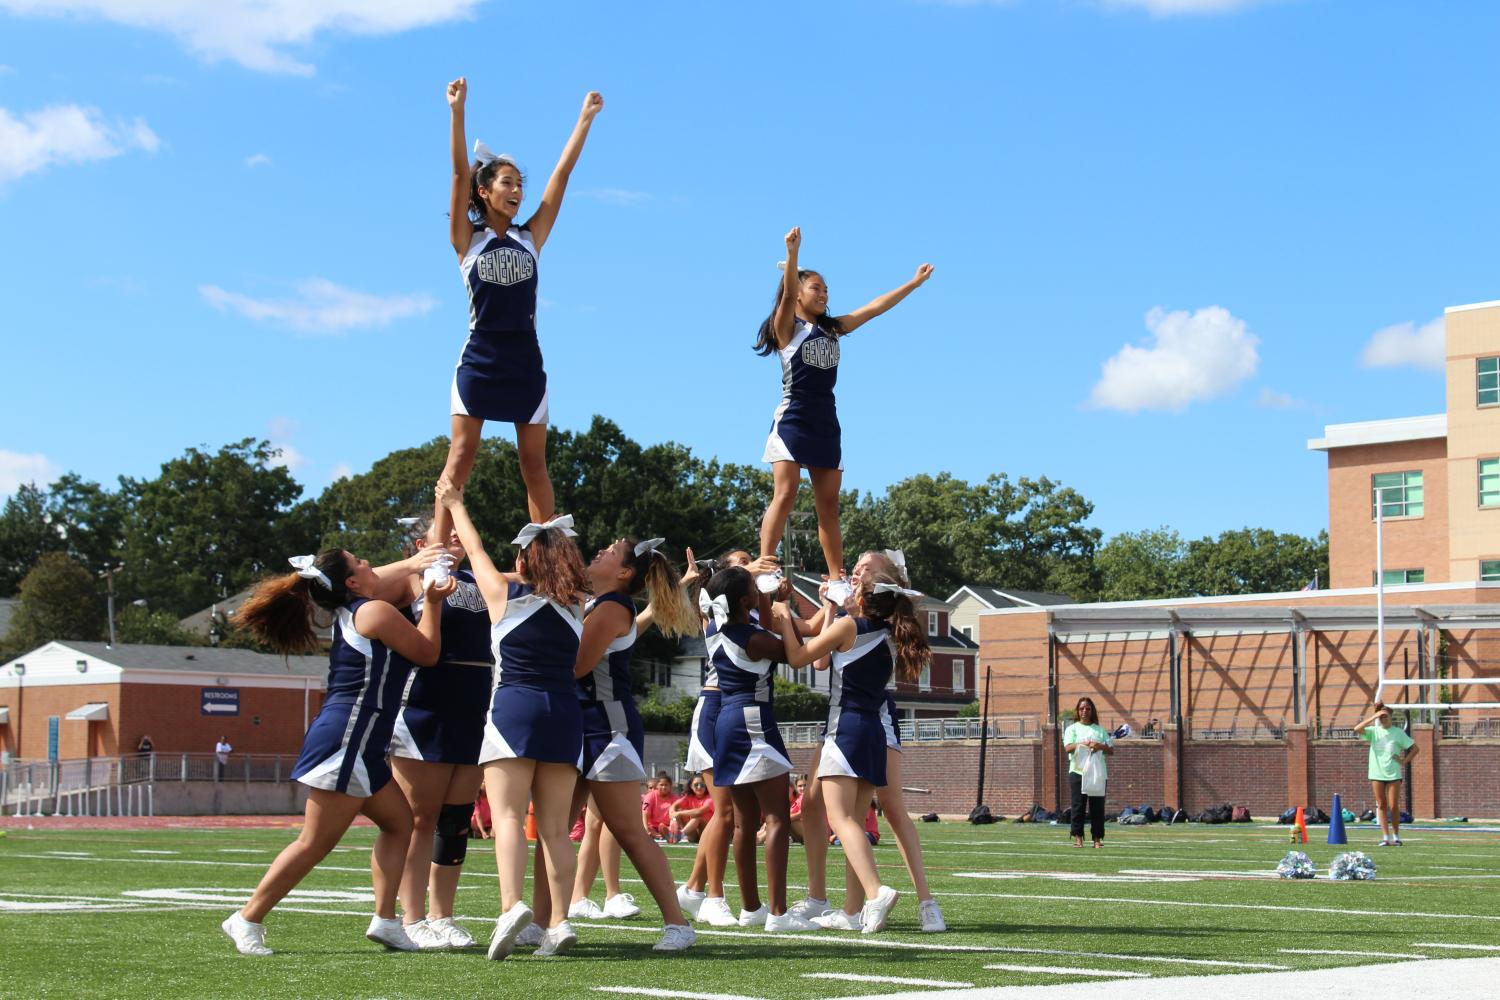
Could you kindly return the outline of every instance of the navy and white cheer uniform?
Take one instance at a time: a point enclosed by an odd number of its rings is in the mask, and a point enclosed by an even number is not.
[[[855,617],[856,637],[849,651],[831,653],[830,705],[828,723],[818,767],[818,776],[848,776],[866,780],[877,786],[886,785],[887,711],[887,685],[894,670],[895,650],[888,623],[880,619]]]
[[[516,758],[577,765],[582,743],[582,716],[573,679],[582,627],[582,605],[563,605],[534,592],[529,585],[511,583],[503,617],[491,627],[495,685],[491,698],[479,762]]]
[[[578,679],[577,686],[583,717],[583,748],[578,764],[582,776],[587,780],[611,782],[647,780],[644,765],[644,728],[631,688],[630,662],[637,635],[634,603],[630,598],[617,592],[608,592],[587,603],[585,617],[604,603],[615,603],[624,607],[631,620],[629,631],[608,643],[600,661],[591,672]]]
[[[881,721],[885,734],[885,740],[887,748],[901,752],[902,747],[900,737],[899,723],[900,715],[893,695],[887,690],[885,694],[885,702],[881,712]]]
[[[722,701],[714,655],[718,642],[718,627],[711,621],[705,624],[704,634],[707,664],[706,673],[701,692],[694,709],[690,726],[690,741],[685,765],[691,772],[712,771],[714,767],[715,730]]]
[[[458,588],[446,598],[441,623],[441,654],[436,666],[411,671],[390,744],[390,756],[451,764],[477,765],[493,680],[493,666],[488,609],[473,574],[466,569],[452,572]],[[420,616],[425,596],[420,596],[410,605],[413,613]]]
[[[783,377],[782,399],[776,410],[762,460],[766,462],[792,461],[806,467],[842,469],[841,436],[834,395],[840,352],[840,338],[800,318],[795,321],[794,333],[787,346],[778,351]]]
[[[751,636],[762,631],[757,625],[746,623],[726,623],[718,630],[711,657],[716,666],[721,702],[714,733],[714,784],[722,786],[754,783],[788,773],[793,769],[775,721],[772,680],[775,660],[753,660],[746,651]]]
[[[547,381],[536,331],[537,277],[536,248],[529,230],[511,226],[502,236],[489,227],[476,229],[460,266],[470,302],[469,334],[456,369],[451,392],[451,413],[513,423],[546,424],[548,417]]]
[[[399,710],[401,694],[413,665],[380,642],[358,633],[354,623],[355,614],[369,599],[357,598],[338,609],[334,623],[326,693],[322,707],[305,735],[301,753],[292,771],[293,778],[311,787],[364,798],[377,793],[393,776],[385,756]]]

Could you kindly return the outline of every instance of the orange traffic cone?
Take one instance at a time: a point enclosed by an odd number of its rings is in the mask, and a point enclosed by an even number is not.
[[[1295,824],[1295,828],[1293,832],[1293,839],[1296,840],[1300,834],[1300,842],[1304,844],[1308,842],[1304,807],[1298,807],[1296,813]]]
[[[536,841],[537,837],[537,831],[534,808],[534,802],[528,805],[525,829],[526,837],[528,841]]]

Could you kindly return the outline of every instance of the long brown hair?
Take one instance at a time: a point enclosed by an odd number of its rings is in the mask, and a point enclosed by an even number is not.
[[[761,323],[753,349],[758,355],[769,356],[778,350],[774,329],[775,310],[779,305],[782,295],[782,284],[778,284],[771,314]],[[830,336],[836,338],[845,334],[838,318],[826,311],[814,320],[814,324],[820,327]],[[799,269],[797,274],[798,284],[812,274],[822,278],[821,273],[810,269]]]
[[[525,184],[525,177],[519,166],[511,160],[499,158],[486,162],[475,161],[471,167],[469,208],[468,213],[471,224],[478,230],[490,225],[486,209],[486,205],[479,192],[481,187],[490,187],[503,168],[508,166],[517,172],[523,191]],[[503,236],[506,227],[502,226],[498,232]]]
[[[884,621],[889,627],[896,652],[896,676],[899,681],[910,683],[916,680],[924,666],[930,663],[931,656],[925,629],[919,624],[913,599],[897,591],[875,592],[874,587],[878,582],[900,584],[894,573],[880,570],[863,575],[863,590],[860,597],[862,607],[868,616]]]
[[[634,571],[628,590],[633,595],[644,589],[654,610],[654,624],[669,638],[700,634],[701,628],[698,610],[688,599],[680,577],[671,561],[658,549],[650,550],[638,556],[634,554],[638,540],[628,536],[623,541],[630,553],[625,562]]]
[[[587,571],[576,543],[559,528],[550,528],[539,533],[517,556],[516,568],[537,593],[563,605],[576,604],[589,590]]]
[[[346,586],[349,573],[348,555],[341,549],[326,549],[318,553],[313,565],[324,573],[333,586],[325,587],[320,580],[305,578],[294,572],[269,578],[261,582],[233,616],[234,626],[245,630],[277,652],[285,655],[315,652],[319,643],[311,621],[315,606],[332,612],[347,603],[351,596]]]
[[[1075,713],[1077,717],[1077,721],[1088,725],[1098,725],[1099,723],[1097,708],[1091,698],[1084,696],[1079,698],[1075,706]],[[1084,723],[1083,712],[1082,710],[1084,705],[1088,706],[1090,717],[1088,722]]]

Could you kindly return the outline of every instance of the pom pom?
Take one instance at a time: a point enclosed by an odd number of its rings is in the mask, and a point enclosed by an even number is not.
[[[1376,877],[1376,868],[1373,860],[1361,852],[1349,852],[1340,855],[1334,859],[1329,868],[1329,878],[1336,880],[1369,880]]]
[[[1277,866],[1277,874],[1284,879],[1311,879],[1316,877],[1316,867],[1307,854],[1299,851],[1289,851]]]

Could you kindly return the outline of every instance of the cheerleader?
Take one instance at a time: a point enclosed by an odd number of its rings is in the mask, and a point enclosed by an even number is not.
[[[512,157],[494,154],[479,141],[474,146],[475,161],[470,164],[465,129],[466,78],[460,77],[446,86],[451,115],[452,192],[450,206],[450,239],[470,298],[470,329],[455,372],[451,393],[451,442],[443,476],[461,491],[472,469],[485,420],[512,422],[516,428],[520,468],[527,491],[531,522],[540,523],[553,516],[554,496],[546,465],[547,381],[536,333],[537,257],[555,223],[569,178],[604,100],[596,91],[586,95],[576,124],[535,211],[524,224],[517,219],[523,193],[524,178]]]
[[[721,701],[714,732],[714,783],[729,787],[735,815],[734,852],[743,906],[737,922],[742,926],[764,926],[768,932],[813,930],[815,925],[786,909],[786,870],[789,839],[789,805],[786,776],[792,769],[775,721],[772,680],[774,666],[781,658],[781,643],[775,634],[751,622],[750,615],[757,598],[751,574],[745,568],[729,567],[713,575],[699,601],[717,629],[708,641],[709,656],[716,669]],[[756,882],[755,838],[763,817],[766,824],[764,857],[771,900],[762,904]]]
[[[472,571],[457,568],[450,572],[457,588],[447,597],[442,622],[442,654],[435,669],[410,673],[390,744],[391,768],[413,812],[413,831],[400,891],[406,933],[423,950],[470,947],[475,939],[453,920],[454,901],[467,851],[475,797],[483,781],[478,762],[493,671],[488,610]],[[445,553],[456,568],[467,556],[456,534],[441,543],[429,519],[413,526],[415,551]],[[403,580],[413,613],[421,616],[425,606],[420,575],[407,574]]]
[[[500,572],[487,554],[463,503],[462,494],[449,480],[438,481],[438,502],[449,509],[489,612],[495,679],[479,757],[493,814],[501,908],[486,954],[494,961],[508,957],[518,936],[533,920],[533,912],[523,900],[527,857],[525,829],[528,801],[533,803],[539,848],[546,857],[551,898],[566,898],[574,880],[574,854],[567,834],[578,809],[570,807],[582,741],[583,720],[573,688],[573,666],[578,653],[587,580],[568,516],[525,527],[517,538],[516,583]],[[542,941],[548,953],[562,954],[577,941],[566,917],[553,914]]]
[[[221,928],[243,955],[271,955],[265,943],[264,917],[328,855],[360,812],[371,818],[379,830],[371,856],[376,913],[365,936],[394,950],[416,950],[395,914],[396,896],[412,827],[412,815],[384,757],[410,666],[429,667],[439,660],[443,601],[454,591],[453,583],[430,585],[423,595],[434,609],[416,626],[390,603],[369,597],[382,589],[382,582],[368,562],[336,548],[290,560],[296,572],[262,582],[236,614],[236,621],[253,636],[283,655],[317,650],[319,641],[310,621],[316,607],[335,616],[325,700],[307,733],[291,777],[310,787],[302,832],[276,858],[245,906],[223,922]]]
[[[793,667],[803,667],[829,654],[832,672],[828,726],[816,766],[816,774],[834,833],[839,838],[852,873],[857,877],[867,897],[860,919],[864,934],[882,931],[900,894],[881,883],[870,844],[862,824],[875,788],[886,786],[886,729],[882,719],[888,683],[894,671],[902,681],[912,682],[930,657],[924,631],[919,627],[913,602],[922,595],[904,587],[890,574],[864,572],[854,595],[855,613],[832,620],[818,636],[803,646],[791,629],[783,633],[787,664]]]
[[[775,412],[762,461],[772,463],[774,495],[765,513],[760,532],[760,555],[774,556],[786,520],[794,506],[802,468],[807,468],[811,480],[818,522],[819,538],[831,580],[844,578],[843,544],[839,521],[839,493],[843,469],[839,424],[834,397],[841,338],[894,307],[931,276],[932,265],[922,263],[911,280],[848,314],[832,317],[827,310],[829,290],[820,272],[799,269],[800,228],[793,228],[785,237],[787,256],[782,280],[771,315],[761,324],[754,350],[761,355],[777,354],[782,366],[782,399]]]
[[[880,720],[885,733],[887,784],[875,791],[880,808],[893,833],[919,900],[919,924],[921,931],[931,934],[946,931],[946,923],[939,904],[932,895],[926,873],[919,832],[904,801],[902,789],[902,758],[897,709],[894,698],[887,689]],[[883,573],[903,586],[910,586],[904,555],[900,550],[867,551],[861,554],[850,576],[856,591],[861,587],[867,572]],[[828,929],[859,930],[864,894],[858,881],[850,879],[842,910],[829,910],[813,921]]]
[[[696,611],[688,604],[676,571],[658,548],[664,539],[637,540],[625,537],[600,550],[587,569],[595,597],[588,603],[575,671],[584,720],[583,750],[578,767],[581,777],[573,798],[575,808],[591,797],[604,824],[641,875],[663,915],[666,928],[654,951],[679,951],[691,946],[696,938],[677,902],[672,874],[664,852],[642,825],[638,788],[647,777],[644,765],[644,728],[631,691],[630,657],[639,632],[654,622],[668,638],[684,634],[698,623]],[[650,599],[649,611],[637,616],[632,595],[644,590]],[[552,900],[545,897],[539,887],[536,897],[538,915],[548,914]]]

